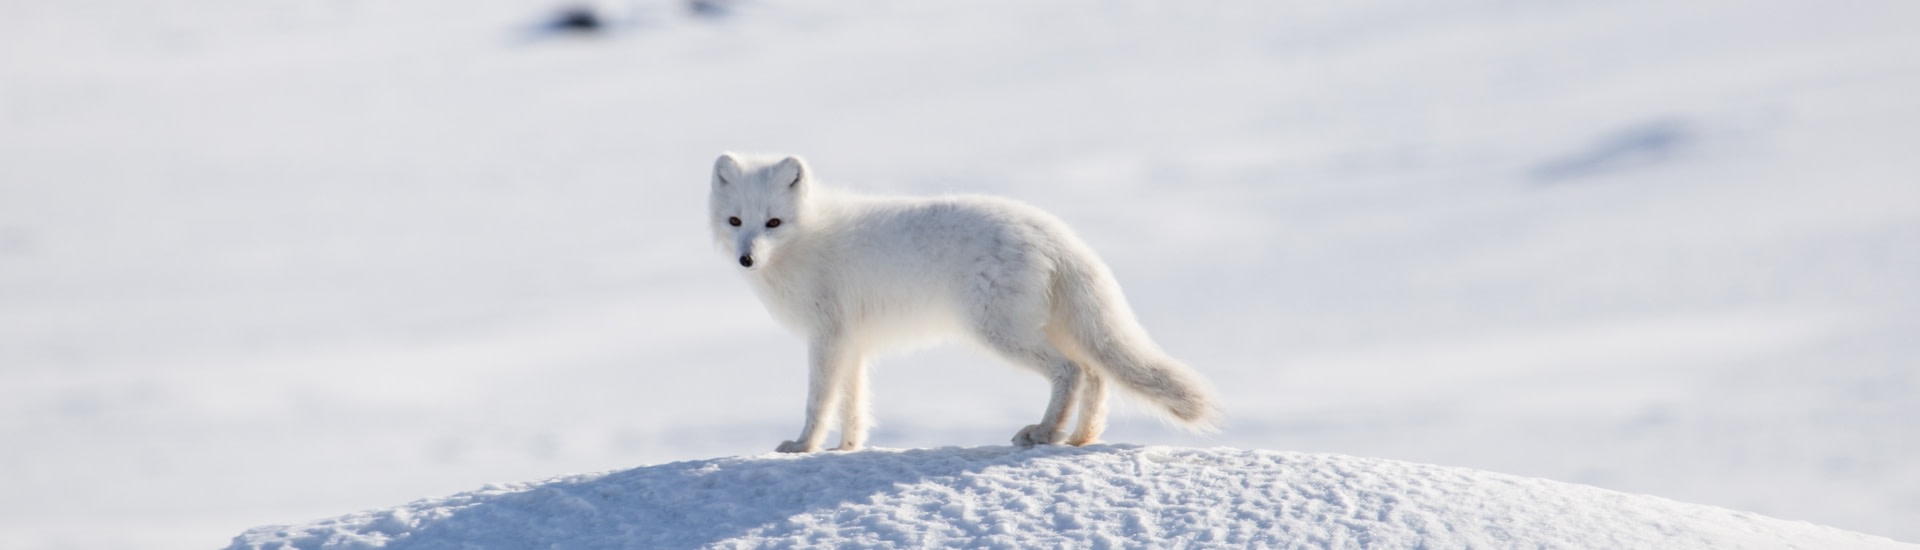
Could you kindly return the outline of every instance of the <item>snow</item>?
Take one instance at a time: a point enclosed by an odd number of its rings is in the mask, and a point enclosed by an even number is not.
[[[299,525],[255,528],[236,538],[229,550],[408,548],[720,548],[805,547],[1105,548],[1122,547],[1271,548],[1915,548],[1890,540],[1816,525],[1580,485],[1471,470],[1329,454],[1097,444],[1089,447],[891,449],[805,455],[768,455],[681,462],[615,472],[510,484]]]
[[[722,16],[692,16],[675,1],[608,2],[618,31],[585,38],[535,33],[567,1],[72,0],[0,6],[0,548],[213,548],[244,529],[458,492],[487,483],[766,452],[798,431],[805,386],[802,343],[776,327],[704,233],[705,173],[720,150],[802,153],[828,184],[886,194],[989,193],[1031,202],[1065,219],[1109,263],[1154,339],[1220,387],[1228,422],[1217,436],[1184,435],[1122,405],[1107,440],[1134,444],[1324,452],[1452,466],[1593,485],[1919,542],[1920,535],[1920,231],[1920,4],[1909,2],[1414,1],[1294,2],[739,0]],[[877,362],[874,444],[892,448],[998,445],[1039,416],[1045,382],[968,349],[942,348]]]

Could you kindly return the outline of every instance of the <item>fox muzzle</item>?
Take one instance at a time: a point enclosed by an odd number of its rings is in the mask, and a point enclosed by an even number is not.
[[[735,242],[734,250],[737,255],[737,260],[740,266],[747,269],[755,269],[757,265],[764,264],[765,256],[763,249],[764,245],[756,235],[741,235]]]

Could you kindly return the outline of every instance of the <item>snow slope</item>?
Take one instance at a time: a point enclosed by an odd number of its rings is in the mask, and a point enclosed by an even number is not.
[[[1217,437],[1190,437],[1119,408],[1111,442],[1291,450],[1408,460],[1581,483],[1920,541],[1920,252],[1920,1],[1384,0],[1033,1],[743,0],[729,17],[694,17],[667,0],[608,0],[636,22],[602,38],[570,39],[529,33],[560,0],[0,0],[0,549],[210,548],[247,527],[458,492],[485,483],[764,452],[797,432],[805,387],[802,343],[774,325],[704,232],[705,173],[719,150],[803,153],[827,183],[895,194],[992,193],[1031,202],[1065,219],[1109,263],[1156,342],[1219,386],[1229,422]],[[1045,382],[971,350],[945,348],[877,361],[874,445],[903,448],[1002,444],[1039,414]]]
[[[772,547],[893,548],[1099,548],[1132,547],[1287,548],[1703,548],[1911,549],[1919,547],[1833,528],[1579,485],[1464,469],[1336,455],[1241,450],[1097,445],[1084,448],[976,447],[758,456],[684,462],[500,486],[293,526],[260,527],[235,538],[230,550],[405,548],[739,548]]]

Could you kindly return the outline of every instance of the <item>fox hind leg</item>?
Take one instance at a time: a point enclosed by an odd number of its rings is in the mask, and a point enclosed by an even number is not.
[[[1014,444],[1023,447],[1064,443],[1068,420],[1084,379],[1084,371],[1075,364],[1056,354],[1057,360],[1041,363],[1052,387],[1049,402],[1039,423],[1028,426],[1017,432],[1013,439]]]
[[[1092,369],[1086,367],[1084,362],[1077,365],[1083,367],[1083,379],[1078,399],[1078,425],[1067,440],[1067,445],[1082,446],[1097,442],[1099,437],[1106,427],[1107,403],[1107,394],[1104,378]]]
[[[1066,442],[1066,427],[1087,378],[1087,371],[1083,366],[1074,362],[1042,338],[1026,342],[1018,342],[1007,339],[989,339],[989,343],[1009,360],[1039,372],[1049,380],[1051,386],[1050,399],[1040,422],[1023,428],[1013,438],[1013,444],[1023,447]]]
[[[971,305],[972,328],[976,339],[1009,361],[1040,373],[1051,385],[1050,397],[1040,422],[1020,429],[1011,440],[1015,445],[1023,447],[1066,443],[1067,428],[1088,373],[1085,366],[1076,362],[1056,343],[1048,322],[1053,316],[1053,306],[1049,297],[1048,262],[1040,261],[1038,251],[996,241],[1000,248],[995,254],[985,259],[975,279],[969,282],[971,292],[963,301]]]

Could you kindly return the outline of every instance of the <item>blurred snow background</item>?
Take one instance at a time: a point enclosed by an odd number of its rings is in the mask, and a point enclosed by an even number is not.
[[[1109,441],[1336,452],[1550,477],[1920,541],[1920,263],[1920,5],[1909,2],[1410,2],[1117,1],[908,3],[751,0],[700,13],[668,1],[599,4],[615,31],[582,39],[535,28],[561,5],[531,1],[0,1],[0,545],[9,548],[213,548],[248,526],[329,516],[502,482],[765,451],[798,430],[804,375],[801,343],[775,326],[704,234],[706,171],[720,150],[803,153],[828,183],[884,193],[980,192],[1011,196],[1056,212],[1104,255],[1159,343],[1221,386],[1231,417],[1224,434],[1188,437],[1123,408]],[[878,446],[997,445],[1040,413],[1042,381],[958,346],[885,360],[875,371]]]

